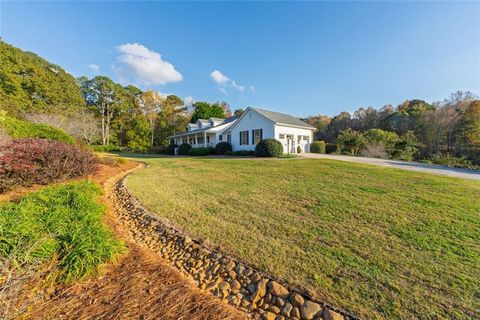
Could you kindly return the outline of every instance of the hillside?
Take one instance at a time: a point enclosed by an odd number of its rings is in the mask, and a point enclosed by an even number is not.
[[[18,115],[24,112],[53,112],[59,114],[69,114],[84,104],[83,97],[74,77],[58,66],[49,62],[33,53],[24,51],[6,43],[0,40],[0,109],[6,110],[12,115]]]

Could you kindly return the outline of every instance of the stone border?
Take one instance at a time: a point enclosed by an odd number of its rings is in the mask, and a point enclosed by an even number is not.
[[[312,299],[306,292],[302,292],[283,284],[278,279],[247,264],[216,250],[207,247],[200,241],[195,240],[148,211],[137,200],[128,190],[124,183],[125,177],[116,183],[112,195],[119,218],[136,241],[157,252],[169,263],[191,278],[200,289],[208,291],[223,300],[250,314],[254,318],[260,318],[268,320],[283,320],[287,319],[300,320],[329,320],[360,319],[355,316],[328,304]]]

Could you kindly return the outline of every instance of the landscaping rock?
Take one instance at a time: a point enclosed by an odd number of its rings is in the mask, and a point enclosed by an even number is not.
[[[231,289],[236,292],[241,288],[241,285],[239,281],[235,280],[233,280],[230,285]]]
[[[302,319],[306,320],[310,320],[314,318],[315,315],[321,311],[321,307],[319,304],[306,300],[308,301],[305,301],[301,309],[301,315]]]
[[[266,292],[266,285],[268,281],[268,279],[264,278],[265,279],[261,279],[258,283],[255,291],[252,296],[252,302],[254,302],[254,303],[258,301],[263,297],[265,296]]]
[[[271,312],[266,312],[264,316],[264,319],[267,320],[275,320],[276,318],[276,314],[275,314]]]
[[[291,310],[291,317],[299,319],[300,317],[300,312],[299,308],[295,307]]]
[[[220,283],[218,287],[220,291],[221,290],[229,290],[230,288],[230,284],[227,282],[224,281]]]
[[[293,293],[290,297],[290,301],[294,307],[300,308],[302,307],[304,302],[304,298],[298,294],[297,293]]]
[[[289,317],[291,312],[293,308],[294,307],[290,304],[292,303],[286,302],[282,309],[281,310],[281,314],[286,317]]]
[[[328,320],[344,320],[344,316],[332,310],[326,309],[323,312],[322,317],[323,315],[323,319]]]
[[[268,285],[268,291],[273,295],[282,298],[287,298],[289,294],[289,291],[284,287],[275,281],[270,281]]]

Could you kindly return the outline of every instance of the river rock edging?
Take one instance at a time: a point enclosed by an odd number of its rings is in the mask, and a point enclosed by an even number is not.
[[[200,241],[193,239],[187,235],[151,213],[141,205],[125,186],[123,178],[115,184],[114,192],[112,196],[120,219],[127,227],[132,236],[136,241],[157,252],[167,261],[192,279],[200,289],[208,291],[221,299],[258,318],[269,320],[284,320],[288,319],[299,320],[341,320],[358,318],[344,311],[312,298],[306,293],[290,288],[274,277],[223,253],[207,247]]]

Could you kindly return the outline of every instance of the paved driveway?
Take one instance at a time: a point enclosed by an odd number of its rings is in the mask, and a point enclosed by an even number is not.
[[[347,156],[343,155],[320,154],[305,153],[299,155],[305,158],[328,159],[352,162],[369,164],[412,171],[422,172],[466,179],[480,180],[480,171],[458,168],[452,168],[445,166],[427,164],[416,162],[410,162],[395,160],[371,158]]]

